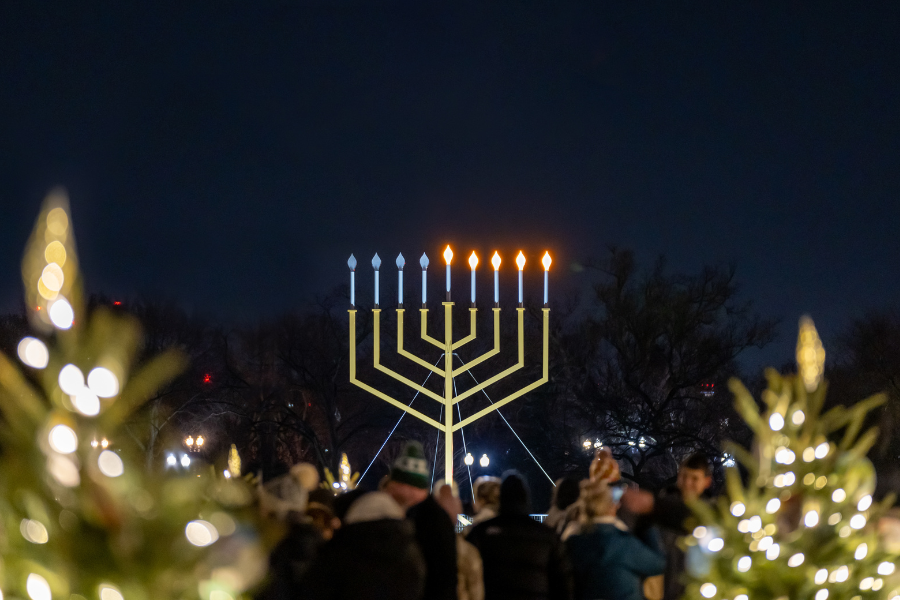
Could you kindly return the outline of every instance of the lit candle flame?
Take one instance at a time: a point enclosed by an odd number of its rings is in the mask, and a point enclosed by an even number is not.
[[[519,270],[523,270],[526,260],[522,252],[520,251],[516,259],[516,263],[519,269]]]
[[[471,255],[468,260],[470,266],[473,270],[477,267],[478,261],[478,259],[474,251],[473,251]]]
[[[545,269],[545,270],[549,270],[552,260],[549,254],[549,252],[545,252],[545,254],[542,259],[542,263]]]
[[[450,264],[453,256],[453,253],[449,245],[448,245],[443,254],[444,258],[448,266]]]
[[[491,260],[491,262],[495,270],[499,270],[500,265],[501,263],[501,259],[497,251],[496,253],[496,250]]]

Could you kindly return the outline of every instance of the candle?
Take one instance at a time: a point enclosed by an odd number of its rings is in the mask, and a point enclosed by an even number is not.
[[[376,309],[379,305],[379,271],[381,263],[381,260],[377,253],[376,253],[372,260],[372,265],[375,271],[375,304]]]
[[[494,283],[494,303],[497,304],[499,303],[499,269],[501,262],[501,258],[496,250],[491,261],[493,266],[495,270]]]
[[[519,269],[518,286],[518,301],[520,305],[523,304],[523,270],[526,260],[521,250],[516,259],[516,262]]]
[[[549,254],[549,252],[545,252],[542,262],[545,269],[544,280],[544,305],[548,305],[548,278],[549,270],[552,260]]]
[[[475,270],[478,263],[478,259],[474,251],[473,251],[468,261],[471,268],[471,302],[474,306],[476,297],[476,274]]]
[[[451,274],[450,265],[453,255],[452,251],[448,245],[443,254],[446,262],[446,283],[447,301],[450,302],[451,280]]]
[[[351,272],[350,289],[350,293],[351,307],[355,307],[355,269],[357,265],[357,261],[352,253],[347,262],[349,268]]]
[[[427,282],[426,273],[429,262],[428,256],[424,252],[419,262],[422,268],[422,302],[423,308],[426,304],[427,292]]]
[[[396,262],[398,269],[398,303],[401,307],[403,303],[403,269],[405,264],[405,260],[401,252],[397,257]]]

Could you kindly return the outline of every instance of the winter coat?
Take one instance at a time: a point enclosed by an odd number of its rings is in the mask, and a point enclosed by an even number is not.
[[[318,550],[324,541],[316,528],[310,522],[299,522],[292,524],[286,536],[276,545],[270,557],[270,580],[264,591],[256,596],[257,600],[289,600],[295,598],[301,588],[301,583],[314,560]]]
[[[645,528],[640,538],[628,532],[626,527],[615,516],[596,519],[566,540],[566,544],[573,568],[575,583],[575,596],[577,600],[642,600],[642,578],[663,573],[665,566],[665,556],[659,538],[659,532],[654,528]]]
[[[448,514],[430,494],[427,498],[407,511],[407,518],[414,526],[415,537],[425,561],[427,572],[424,597],[428,600],[456,600],[458,583],[457,552],[455,525]]]
[[[457,594],[459,600],[484,600],[483,567],[483,563],[477,548],[465,540],[462,536],[458,534],[457,540],[458,574],[458,585]]]
[[[572,598],[572,585],[570,568],[563,545],[553,530],[533,520],[526,514],[503,514],[474,527],[466,539],[480,550],[483,563],[485,595],[485,600],[568,600]]]
[[[685,590],[683,579],[685,571],[685,555],[678,544],[678,540],[689,533],[686,524],[693,514],[684,501],[680,492],[676,486],[659,494],[655,500],[652,521],[660,527],[662,543],[666,557],[666,565],[663,584],[663,600],[677,600],[681,598]]]
[[[422,600],[425,581],[425,563],[416,541],[411,523],[405,520],[403,511],[388,494],[372,492],[362,496],[352,504],[345,517],[345,525],[335,531],[334,537],[322,547],[318,557],[310,569],[305,588],[306,594],[295,597],[314,600]]]

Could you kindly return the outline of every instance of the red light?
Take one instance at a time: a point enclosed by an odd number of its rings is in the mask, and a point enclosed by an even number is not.
[[[211,375],[209,374],[205,374],[203,381],[205,383],[211,383]]]
[[[116,306],[120,306],[121,304],[121,302],[119,301],[115,301],[112,303]]]
[[[41,307],[39,306],[35,308],[37,309],[35,310],[40,311],[41,309]]]

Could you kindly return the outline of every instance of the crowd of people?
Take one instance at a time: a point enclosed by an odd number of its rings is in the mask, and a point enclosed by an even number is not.
[[[456,529],[462,506],[454,483],[439,481],[432,488],[428,466],[421,444],[410,441],[376,491],[353,490],[335,497],[326,489],[312,489],[281,515],[290,521],[290,530],[271,555],[269,580],[257,600],[422,600],[674,600],[682,596],[685,559],[677,540],[688,532],[691,518],[690,502],[700,501],[712,482],[709,461],[696,454],[682,462],[674,488],[655,494],[629,486],[621,481],[618,465],[608,452],[597,453],[586,479],[565,478],[556,482],[552,504],[544,523],[532,518],[528,485],[520,474],[508,471],[502,478],[482,477],[473,484],[474,519],[460,534]]]

